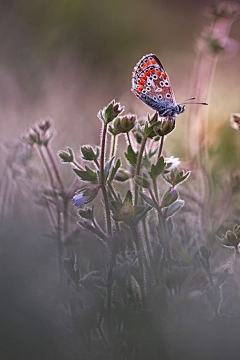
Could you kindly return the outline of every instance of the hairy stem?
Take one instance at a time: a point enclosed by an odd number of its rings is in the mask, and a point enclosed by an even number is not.
[[[106,142],[107,128],[107,124],[103,123],[102,135],[101,144],[100,163],[100,183],[103,195],[103,199],[104,201],[106,218],[107,226],[107,232],[109,237],[113,236],[112,235],[112,230],[110,213],[109,202],[106,187],[106,182],[104,169],[105,161],[105,154]]]
[[[112,158],[115,154],[116,146],[116,137],[118,136],[114,135],[113,134],[112,141],[111,147],[112,145],[111,152],[111,156]]]
[[[145,136],[142,141],[140,149],[137,160],[136,168],[135,173],[135,177],[137,177],[140,173],[141,166],[142,160],[143,155],[147,139],[147,137]],[[138,201],[138,186],[136,182],[135,185],[135,198],[134,196],[135,201],[135,205],[137,205]]]
[[[51,149],[48,144],[45,147],[49,158],[53,168],[54,172],[55,175],[60,187],[62,192],[66,191],[65,190],[65,189],[62,179],[60,175],[60,173]]]
[[[162,153],[163,146],[165,137],[163,136],[165,135],[161,136],[160,145],[159,144],[158,158],[159,159]]]

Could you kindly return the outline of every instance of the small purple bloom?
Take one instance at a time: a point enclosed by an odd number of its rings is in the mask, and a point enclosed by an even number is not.
[[[88,197],[83,195],[83,194],[80,193],[80,194],[75,195],[72,199],[74,203],[72,203],[76,206],[80,206],[84,204],[85,204],[85,203],[88,199]]]

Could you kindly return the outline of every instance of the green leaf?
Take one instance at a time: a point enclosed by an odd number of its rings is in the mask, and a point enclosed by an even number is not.
[[[133,167],[135,167],[137,162],[137,158],[138,154],[134,152],[131,146],[129,145],[128,144],[127,152],[125,152],[125,156],[126,158]]]
[[[135,179],[136,183],[140,186],[144,188],[148,188],[150,187],[150,183],[149,182],[145,177],[137,176]]]
[[[150,206],[144,206],[141,212],[135,214],[135,218],[136,222],[138,222],[142,220],[146,215],[148,211],[152,209]]]
[[[113,182],[114,176],[115,176],[117,171],[119,168],[121,164],[121,162],[120,158],[118,158],[115,164],[112,168],[109,178],[110,183],[112,180]]]
[[[164,157],[163,159],[162,155],[158,160],[156,164],[157,165],[152,164],[151,171],[149,173],[151,177],[151,178],[155,179],[161,174],[165,167]]]
[[[183,200],[176,200],[175,202],[168,206],[170,207],[167,208],[166,217],[170,217],[171,216],[181,209],[184,205],[185,201]]]
[[[140,196],[142,197],[144,201],[150,205],[152,207],[156,209],[157,209],[157,206],[156,205],[150,197],[143,193],[144,192],[139,191]]]
[[[123,202],[123,204],[132,205],[132,194],[130,190],[128,190],[125,198]]]
[[[73,170],[76,174],[78,176],[84,181],[88,181],[93,183],[97,183],[97,178],[98,180],[97,173],[93,171],[89,168],[90,167],[85,166],[85,171],[74,168]]]
[[[115,157],[114,155],[110,160],[106,162],[105,166],[104,171],[105,180],[107,180],[111,166],[113,161]]]

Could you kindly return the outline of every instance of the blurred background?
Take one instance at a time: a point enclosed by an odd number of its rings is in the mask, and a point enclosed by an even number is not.
[[[77,152],[79,145],[99,143],[100,123],[96,116],[97,112],[114,98],[122,103],[128,111],[143,116],[152,111],[130,92],[131,74],[136,62],[144,55],[152,51],[159,57],[170,77],[177,101],[197,95],[189,92],[196,57],[197,41],[206,24],[205,8],[214,2],[207,0],[196,1],[188,0],[175,1],[144,0],[0,0],[0,123],[2,174],[8,174],[4,159],[25,131],[38,120],[49,117],[53,119],[57,135],[53,142],[54,153],[70,145]],[[31,193],[21,194],[21,184],[14,183],[11,173],[8,178],[1,182],[1,197],[5,192],[6,182],[10,184],[8,202],[11,206],[11,211],[6,211],[4,220],[1,224],[1,280],[2,298],[1,302],[2,330],[2,359],[24,358],[41,359],[76,359],[79,351],[73,339],[68,341],[68,322],[61,318],[62,325],[50,320],[48,309],[54,306],[54,291],[52,287],[56,280],[54,270],[55,244],[43,235],[50,231],[45,216],[35,208]],[[240,112],[240,54],[233,45],[233,51],[225,52],[219,59],[213,81],[209,106],[208,136],[212,147],[222,155],[219,166],[226,167],[230,164],[239,169],[239,134],[228,125],[231,112]],[[176,130],[168,141],[169,155],[182,156],[184,146],[184,129],[190,107],[178,118]],[[239,41],[240,21],[235,21],[231,28],[230,37]],[[45,302],[45,292],[53,296]],[[197,101],[207,101],[204,97]],[[44,345],[39,345],[39,338]]]
[[[0,6],[0,39],[1,43],[0,56],[1,65],[0,98],[0,131],[4,142],[18,137],[29,125],[41,118],[49,116],[54,119],[58,135],[59,146],[76,145],[92,141],[97,142],[100,125],[96,117],[97,111],[114,98],[124,103],[127,112],[135,112],[142,116],[151,110],[134,97],[130,90],[130,82],[132,70],[135,64],[143,55],[152,52],[159,57],[170,77],[177,101],[197,94],[188,94],[196,53],[196,42],[206,23],[205,7],[215,3],[208,0],[196,1],[186,0],[180,1],[141,0],[103,1],[89,0],[33,0],[2,0]],[[221,126],[228,126],[229,113],[239,111],[240,72],[239,68],[240,58],[239,51],[222,56],[217,66],[210,103],[211,132],[215,135]],[[236,20],[231,29],[231,38],[239,40],[240,22]],[[176,142],[185,117],[185,113],[179,120],[180,125],[173,137]]]

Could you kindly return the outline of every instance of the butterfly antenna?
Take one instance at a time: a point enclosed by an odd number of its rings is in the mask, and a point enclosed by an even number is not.
[[[190,97],[192,98],[189,98],[180,102],[179,105],[184,104],[182,105],[189,104],[195,104],[208,105],[207,103],[197,102],[191,102],[193,101],[190,101],[195,99],[195,97]]]

